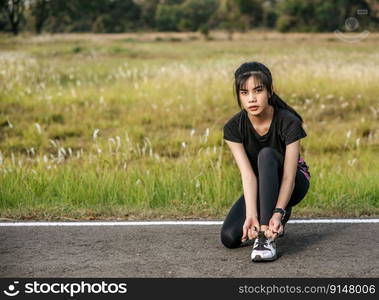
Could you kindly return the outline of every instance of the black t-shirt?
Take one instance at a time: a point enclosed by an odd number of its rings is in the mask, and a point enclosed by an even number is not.
[[[260,150],[265,147],[271,147],[275,149],[285,157],[286,145],[307,136],[298,117],[288,110],[279,108],[274,106],[274,115],[268,131],[265,135],[261,136],[256,132],[248,116],[247,110],[243,109],[232,117],[224,126],[224,139],[227,140],[243,144],[246,152],[255,173],[257,175],[257,158]]]

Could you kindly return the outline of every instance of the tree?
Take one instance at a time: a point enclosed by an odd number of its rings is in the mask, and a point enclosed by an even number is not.
[[[48,0],[34,0],[31,4],[30,8],[34,23],[34,28],[36,33],[39,34],[42,32],[43,26],[49,16],[49,7],[50,1]]]
[[[279,3],[278,8],[280,16],[277,23],[277,27],[280,31],[284,32],[289,31],[309,31],[311,24],[313,24],[315,20],[315,15],[314,8],[315,10],[314,1],[291,0],[287,0]]]
[[[134,2],[139,6],[141,10],[141,14],[140,19],[143,27],[148,28],[154,28],[155,26],[155,16],[158,4],[159,4],[160,0],[135,0]]]
[[[241,17],[241,14],[239,8],[236,4],[235,0],[220,0],[218,8],[216,12],[212,16],[209,22],[210,22],[211,26],[219,27],[227,31],[229,40],[233,39],[233,33],[238,30],[244,30],[244,23]]]
[[[175,5],[159,4],[156,11],[155,18],[155,23],[159,31],[178,31],[178,25],[182,16],[182,11],[179,5]]]
[[[25,7],[25,0],[0,0],[0,6],[7,16],[11,25],[11,29],[14,35],[17,35],[19,32],[19,28],[20,22],[23,17],[23,15]]]
[[[262,22],[262,17],[263,13],[262,4],[260,0],[238,0],[236,1],[244,23],[244,31],[249,30],[252,26],[256,26],[261,24]]]
[[[137,5],[131,0],[111,0],[113,1],[108,1],[103,5],[104,9],[102,12],[95,13],[94,19],[98,14],[104,18],[104,24],[105,32],[112,33],[126,32],[132,30],[138,29],[140,22],[141,8]]]
[[[277,28],[281,31],[318,31],[333,31],[339,27],[343,27],[347,18],[352,17],[358,18],[357,13],[357,9],[366,9],[369,11],[370,7],[366,0],[336,0],[331,3],[329,1],[315,0],[305,2],[301,0],[287,0],[279,3],[278,8],[278,13],[280,16],[277,22]],[[369,22],[370,18],[367,16],[358,21],[360,23]]]
[[[132,0],[98,0],[94,1],[80,0],[68,0],[62,1],[51,1],[49,9],[50,13],[45,28],[51,32],[89,32],[110,33],[127,32],[127,31],[139,29],[141,24],[141,8]]]
[[[179,24],[179,29],[185,31],[189,30],[190,31],[195,31],[201,28],[204,30],[207,26],[208,21],[210,17],[214,12],[217,8],[218,0],[186,0],[180,7],[182,13],[182,17]]]
[[[1,7],[0,8],[0,32],[7,32],[11,31],[11,29],[9,23],[8,18],[3,11]]]
[[[262,11],[263,9],[262,18],[262,25],[265,27],[269,28],[273,28],[275,27],[278,16],[276,10],[277,0],[267,0],[262,3]]]

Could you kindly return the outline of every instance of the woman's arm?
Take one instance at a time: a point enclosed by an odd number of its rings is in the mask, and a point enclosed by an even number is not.
[[[276,207],[285,209],[289,201],[293,191],[295,184],[295,179],[300,148],[300,140],[298,140],[286,146],[286,150],[284,162],[284,167],[282,180]]]
[[[242,180],[244,194],[246,207],[246,217],[253,217],[257,218],[257,183],[257,179],[251,166],[245,150],[243,144],[229,141],[225,140],[229,147],[232,153],[239,168]]]
[[[284,162],[284,167],[282,180],[276,207],[285,209],[289,201],[293,191],[295,184],[295,179],[297,168],[298,157],[300,149],[300,140],[298,140],[286,146],[286,152]],[[279,213],[275,213],[271,218],[269,224],[269,230],[265,233],[267,238],[275,238],[279,232],[283,232],[283,226],[281,222],[282,215]]]

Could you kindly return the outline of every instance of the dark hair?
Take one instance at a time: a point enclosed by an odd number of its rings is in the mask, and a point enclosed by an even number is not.
[[[242,109],[241,101],[239,96],[241,87],[242,87],[250,76],[254,76],[267,90],[269,95],[271,95],[269,98],[269,104],[275,106],[279,108],[286,109],[294,114],[303,122],[302,117],[290,106],[281,99],[276,93],[272,91],[272,78],[270,70],[266,66],[261,63],[257,62],[246,62],[241,65],[235,72],[235,81],[234,86],[238,104],[241,109]]]

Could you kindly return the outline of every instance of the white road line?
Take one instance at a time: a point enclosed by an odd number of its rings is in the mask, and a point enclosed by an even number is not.
[[[0,222],[0,227],[4,227],[45,226],[140,226],[163,225],[222,225],[224,221],[108,221],[82,221],[74,222],[76,221],[58,222],[23,222]],[[292,219],[287,223],[300,224],[312,224],[329,223],[327,224],[336,223],[379,223],[379,219]]]

